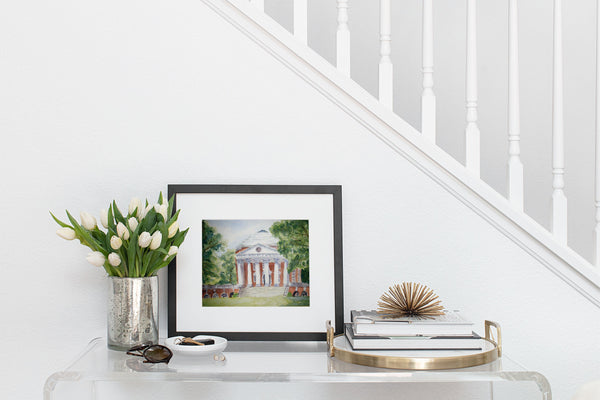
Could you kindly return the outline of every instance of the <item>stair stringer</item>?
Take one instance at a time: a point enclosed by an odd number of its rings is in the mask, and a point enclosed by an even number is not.
[[[557,242],[549,232],[525,213],[515,210],[507,200],[482,180],[472,174],[461,164],[441,149],[427,140],[413,127],[380,103],[354,81],[340,73],[337,69],[307,46],[299,42],[282,26],[244,0],[201,0],[208,6],[337,106],[358,122],[389,147],[408,161],[537,260],[549,270],[595,305],[600,308],[600,275],[590,263],[570,248]]]

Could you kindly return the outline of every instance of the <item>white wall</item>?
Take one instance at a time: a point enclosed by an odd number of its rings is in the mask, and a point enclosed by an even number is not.
[[[592,261],[594,218],[594,142],[596,1],[592,0],[563,1],[565,74],[566,192],[569,202],[569,245],[587,259]],[[551,149],[552,125],[552,34],[553,2],[546,0],[518,1],[520,19],[521,103],[522,159],[524,167],[526,213],[550,230],[552,182]],[[506,168],[508,155],[507,112],[508,72],[508,1],[477,0],[479,76],[479,121],[482,151],[481,176],[491,186],[505,196],[507,192]],[[438,145],[464,164],[465,85],[466,1],[433,0],[434,26],[435,89],[438,105]],[[394,111],[420,130],[421,61],[421,1],[392,1],[392,60],[394,64]],[[352,77],[374,96],[378,95],[379,31],[379,2],[368,0],[350,0],[349,9],[352,46]],[[309,0],[309,45],[335,65],[335,43],[336,13],[335,0]],[[266,11],[289,30],[293,30],[291,0],[266,0]]]
[[[14,399],[39,398],[45,378],[71,360],[91,338],[105,334],[105,280],[103,271],[86,264],[84,247],[58,238],[47,210],[100,211],[112,198],[125,205],[132,196],[153,197],[169,183],[336,184],[343,184],[345,310],[374,307],[378,297],[391,283],[410,280],[422,282],[435,289],[448,307],[463,309],[481,328],[485,318],[503,323],[505,354],[548,377],[558,398],[568,398],[578,385],[598,377],[600,346],[596,337],[600,327],[599,310],[394,152],[198,1],[122,1],[85,2],[61,0],[50,3],[39,1],[4,3],[0,12],[0,131],[3,139],[1,163],[3,193],[0,214],[4,227],[1,244],[3,283],[0,287],[2,321],[0,333],[4,360],[0,365],[0,397]]]

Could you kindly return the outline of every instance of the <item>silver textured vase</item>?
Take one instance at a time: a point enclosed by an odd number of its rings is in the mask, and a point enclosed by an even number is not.
[[[121,351],[127,350],[136,345],[149,341],[158,343],[158,276],[138,278],[129,278],[109,277],[107,320],[107,336],[108,348]]]

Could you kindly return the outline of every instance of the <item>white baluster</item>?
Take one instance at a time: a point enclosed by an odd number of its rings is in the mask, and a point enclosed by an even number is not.
[[[307,0],[294,0],[294,35],[301,43],[307,44],[307,39],[308,35],[307,31],[308,15]]]
[[[509,82],[508,95],[509,99],[508,112],[508,131],[509,149],[508,172],[508,196],[509,200],[514,207],[519,210],[523,211],[523,188],[524,184],[523,177],[523,165],[520,158],[520,105],[519,82],[518,41],[518,19],[517,0],[509,0]]]
[[[554,0],[554,51],[553,62],[554,66],[553,73],[553,183],[553,190],[552,231],[559,242],[565,244],[567,243],[567,200],[564,191],[564,131],[563,108],[563,78],[562,23],[562,0]]]
[[[421,128],[423,136],[430,141],[435,143],[436,137],[436,100],[433,88],[434,83],[433,78],[433,11],[432,0],[423,0],[422,47],[422,58],[423,86],[421,109]]]
[[[264,0],[250,0],[250,3],[257,7],[259,10],[264,11]]]
[[[348,0],[337,0],[337,7],[338,11],[337,20],[338,23],[336,39],[337,37],[337,67],[341,72],[347,76],[350,76],[350,33],[348,25]]]
[[[476,24],[476,0],[467,0],[467,52],[466,75],[466,102],[467,114],[466,118],[467,122],[465,135],[466,143],[466,166],[468,170],[477,176],[480,176],[480,132],[477,123],[478,118],[477,111],[477,97],[478,93],[477,82],[477,55]]]
[[[595,173],[595,191],[596,223],[594,232],[595,250],[595,265],[600,267],[600,1],[597,1],[596,40],[596,130]]]
[[[380,51],[379,74],[379,99],[381,103],[391,109],[393,108],[393,65],[390,58],[391,52],[391,0],[380,0]]]

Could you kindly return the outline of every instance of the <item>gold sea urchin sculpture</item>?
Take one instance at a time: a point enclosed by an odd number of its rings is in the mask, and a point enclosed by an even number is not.
[[[378,302],[378,313],[391,317],[418,316],[427,318],[442,315],[444,315],[443,308],[441,302],[431,289],[424,285],[418,283],[404,282],[401,284],[396,284],[390,287],[388,292],[383,294]]]

